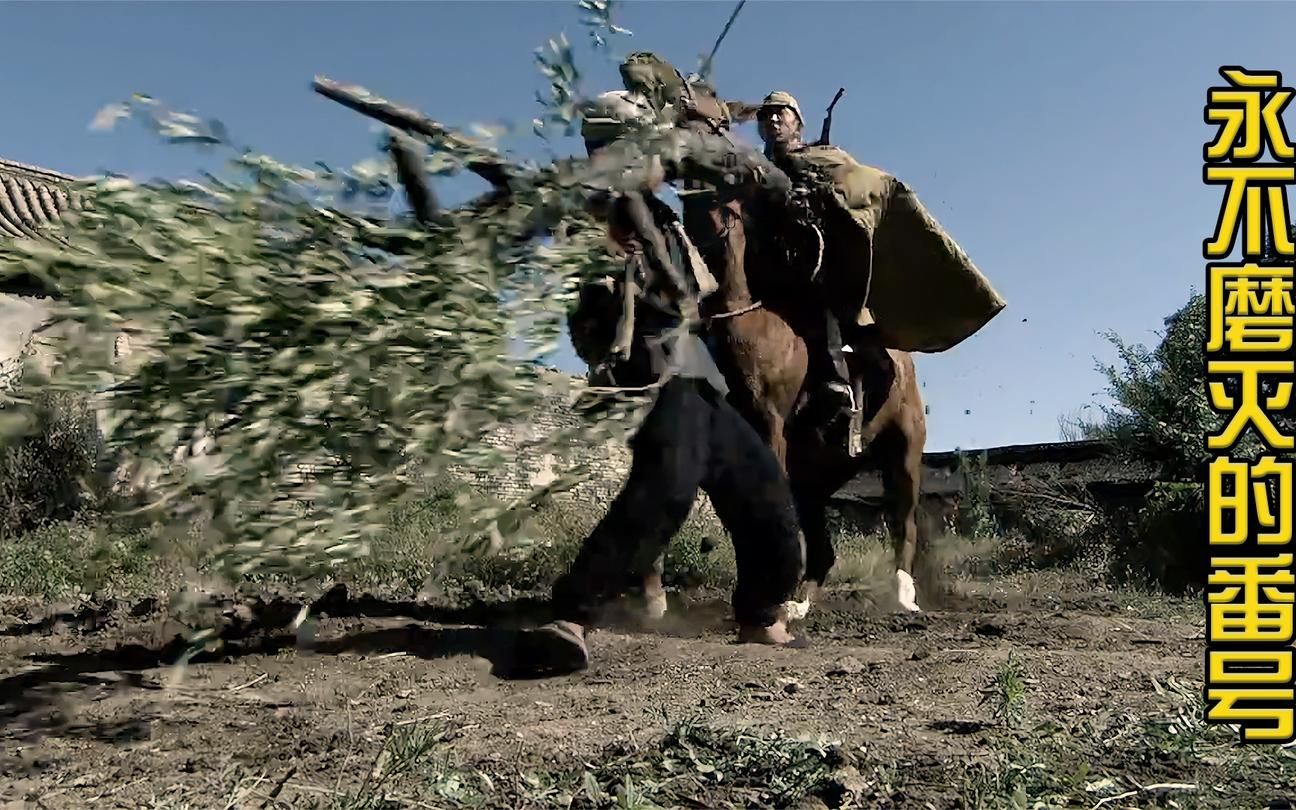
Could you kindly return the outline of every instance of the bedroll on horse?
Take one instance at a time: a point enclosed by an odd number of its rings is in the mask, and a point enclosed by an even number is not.
[[[825,249],[823,269],[836,294],[847,302],[842,311],[852,314],[858,325],[876,324],[886,347],[903,351],[932,353],[948,350],[977,332],[1007,305],[971,260],[937,222],[903,181],[879,169],[861,164],[835,146],[807,146],[789,156],[803,175],[817,177],[829,204],[822,207]]]

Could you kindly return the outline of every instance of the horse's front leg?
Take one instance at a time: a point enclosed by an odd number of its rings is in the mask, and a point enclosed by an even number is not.
[[[892,535],[895,549],[896,580],[898,601],[901,608],[908,611],[920,612],[913,573],[918,541],[918,530],[917,515],[919,505],[921,470],[921,449],[908,446],[896,460],[892,475],[892,488],[893,510]]]
[[[791,601],[784,604],[789,619],[794,620],[804,619],[822,591],[827,576],[835,561],[835,553],[827,523],[826,502],[822,497],[807,492],[805,486],[794,489],[797,512],[804,540],[806,565],[805,574]]]
[[[765,438],[775,457],[784,475],[788,476],[788,442],[785,435],[786,421],[781,412],[772,407],[767,410],[765,416]]]
[[[668,609],[667,598],[662,579],[664,568],[665,550],[653,562],[648,573],[644,576],[642,586],[642,595],[643,603],[641,607],[643,617],[650,621],[657,621],[663,618]]]

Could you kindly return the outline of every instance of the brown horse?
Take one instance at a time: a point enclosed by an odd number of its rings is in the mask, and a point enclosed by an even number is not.
[[[847,481],[867,466],[882,472],[887,496],[892,501],[891,530],[895,543],[899,602],[903,608],[918,610],[912,572],[918,541],[917,515],[922,453],[926,432],[924,410],[910,354],[883,348],[870,334],[853,341],[850,363],[857,398],[863,401],[863,421],[859,436],[869,455],[856,457],[846,452],[846,442],[809,405],[809,352],[806,338],[823,318],[797,289],[782,289],[798,267],[781,259],[781,247],[771,236],[786,231],[776,221],[785,212],[757,201],[749,188],[687,197],[684,204],[684,228],[719,281],[720,289],[705,302],[717,358],[730,384],[736,406],[766,438],[792,484],[808,548],[802,600],[792,607],[792,616],[802,615],[833,565],[835,555],[826,521],[827,500]],[[708,133],[726,130],[732,122],[754,115],[755,105],[719,101],[708,85],[692,84],[690,103],[681,106],[680,126]],[[425,184],[415,159],[395,138],[390,144],[400,177],[420,222],[430,222],[438,212],[437,201]],[[665,610],[660,559],[643,581],[651,615]],[[508,197],[507,177],[493,163],[471,167],[496,187],[489,199]],[[832,256],[833,246],[824,244],[820,235],[815,265]],[[615,284],[603,290],[605,303],[615,300]]]
[[[857,396],[862,395],[861,440],[867,452],[851,457],[843,431],[813,407],[807,338],[823,322],[822,309],[788,280],[807,277],[833,250],[816,230],[791,228],[784,208],[738,190],[683,194],[683,225],[721,287],[703,303],[715,356],[730,385],[733,403],[766,438],[791,480],[807,545],[807,566],[799,601],[788,606],[793,618],[803,616],[836,560],[826,517],[828,501],[840,487],[864,469],[876,469],[883,477],[895,550],[898,602],[907,610],[918,611],[913,575],[919,533],[918,512],[922,454],[926,437],[925,411],[911,355],[884,348],[867,328],[854,341],[847,361]],[[725,129],[732,120],[724,107],[722,117],[696,118],[687,126]],[[803,250],[791,252],[807,257],[803,262],[789,261],[784,241],[774,238],[791,232]]]

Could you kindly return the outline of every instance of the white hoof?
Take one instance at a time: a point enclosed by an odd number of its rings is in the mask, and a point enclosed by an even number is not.
[[[668,604],[665,592],[659,594],[646,597],[644,603],[643,610],[643,614],[646,619],[650,621],[656,621],[662,619],[668,611]]]
[[[896,573],[898,588],[898,601],[903,609],[913,612],[921,612],[916,600],[916,587],[911,574],[900,569]]]
[[[810,598],[803,601],[789,601],[784,603],[783,608],[787,621],[796,621],[803,620],[808,614],[811,605]]]

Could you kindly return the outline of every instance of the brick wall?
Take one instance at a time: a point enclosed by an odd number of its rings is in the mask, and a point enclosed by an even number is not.
[[[562,379],[557,379],[556,391],[547,398],[542,406],[515,423],[498,429],[487,436],[486,442],[503,453],[506,462],[491,473],[466,476],[484,492],[505,499],[519,497],[552,479],[557,471],[573,462],[585,462],[592,470],[591,478],[568,491],[555,496],[556,500],[578,505],[588,511],[587,517],[591,523],[601,517],[624,483],[630,467],[630,450],[623,441],[610,441],[584,448],[568,448],[566,452],[580,455],[561,458],[541,453],[526,444],[565,429],[578,427],[585,418],[572,408],[572,395]],[[700,517],[714,519],[714,513],[704,493],[700,492],[695,512]],[[579,379],[553,371],[557,377],[565,377],[568,382]]]

